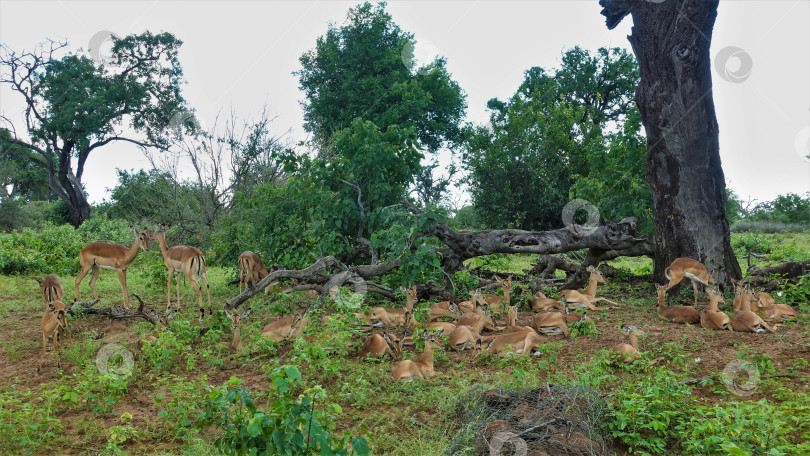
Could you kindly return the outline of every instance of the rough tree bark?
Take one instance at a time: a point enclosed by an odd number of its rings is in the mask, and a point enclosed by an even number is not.
[[[641,82],[636,95],[648,141],[647,164],[647,180],[653,191],[656,232],[654,274],[657,281],[664,282],[664,270],[677,257],[689,257],[704,263],[724,290],[731,289],[730,278],[739,279],[743,274],[730,246],[730,232],[725,212],[725,182],[719,156],[718,127],[713,101],[709,50],[718,4],[717,0],[600,0],[609,30],[613,28],[628,14],[632,15],[633,23],[632,34],[628,38],[639,63]]]

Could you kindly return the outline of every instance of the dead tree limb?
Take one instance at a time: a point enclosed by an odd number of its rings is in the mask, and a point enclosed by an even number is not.
[[[111,319],[142,318],[154,325],[158,323],[153,318],[144,311],[145,304],[138,294],[131,293],[139,302],[139,306],[135,311],[127,309],[110,307],[100,308],[92,307],[100,301],[97,299],[87,302],[75,301],[68,306],[66,310],[68,314],[75,315],[79,314],[88,315],[101,315],[106,316]]]

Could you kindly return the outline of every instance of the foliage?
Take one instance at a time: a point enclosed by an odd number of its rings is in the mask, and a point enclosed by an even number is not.
[[[580,191],[602,199],[609,197],[597,188],[597,184],[633,176],[632,194],[623,195],[623,209],[634,204],[628,199],[648,192],[642,178],[644,168],[627,170],[623,162],[620,170],[628,175],[607,175],[618,171],[607,170],[591,162],[601,159],[617,163],[630,156],[636,164],[639,149],[645,144],[637,135],[639,123],[638,114],[626,129],[621,126],[628,114],[638,80],[638,71],[633,57],[618,49],[600,49],[595,56],[577,47],[566,52],[560,69],[552,73],[537,67],[526,70],[523,83],[507,102],[496,99],[489,100],[491,130],[481,127],[467,127],[465,135],[464,165],[469,173],[468,181],[473,202],[484,224],[494,228],[515,227],[523,229],[551,229],[559,227],[562,210],[570,197],[570,191],[577,179],[576,175],[585,176],[592,172],[591,180],[583,183]],[[608,135],[610,149],[602,136],[617,122],[621,133]],[[605,201],[605,210],[615,201]]]
[[[446,141],[453,142],[459,139],[459,123],[463,117],[466,106],[463,93],[456,82],[451,79],[444,59],[439,57],[418,67],[413,64],[414,37],[400,29],[385,10],[385,2],[375,6],[367,2],[349,10],[343,26],[329,25],[326,35],[318,38],[314,49],[309,50],[300,57],[301,69],[295,73],[299,78],[300,87],[306,97],[304,105],[304,126],[307,131],[312,132],[317,143],[327,144],[334,133],[349,127],[358,117],[372,122],[384,131],[393,124],[405,129],[414,128],[422,146],[436,152]]]
[[[0,66],[4,68],[2,82],[7,84],[22,97],[27,106],[24,122],[29,137],[11,138],[7,135],[0,135],[0,143],[5,148],[12,146],[11,152],[39,166],[55,186],[54,190],[70,209],[72,223],[77,227],[89,217],[89,205],[81,187],[85,163],[92,151],[116,141],[130,141],[144,148],[148,146],[167,148],[175,132],[169,128],[176,115],[184,109],[184,101],[180,93],[182,72],[177,55],[182,42],[169,33],[154,34],[145,32],[139,35],[113,38],[111,63],[117,70],[96,63],[83,53],[60,56],[67,44],[54,42],[39,46],[32,52],[17,53],[4,45],[0,48]],[[59,162],[68,161],[77,156],[76,168],[57,166]],[[121,125],[130,127],[134,137],[120,135]]]
[[[349,443],[354,454],[369,455],[367,440],[363,437],[353,438],[347,433],[338,440],[334,435],[334,420],[342,411],[338,404],[328,403],[320,409],[316,408],[318,401],[327,400],[326,392],[319,386],[307,389],[298,397],[294,394],[300,390],[301,375],[297,367],[288,365],[275,368],[272,375],[272,386],[265,409],[261,410],[254,403],[250,391],[243,387],[237,387],[242,382],[233,376],[224,386],[211,389],[204,412],[200,417],[200,426],[204,427],[213,424],[222,429],[223,435],[216,440],[216,447],[221,453],[238,455],[247,454],[343,455],[350,454]]]
[[[53,442],[62,431],[63,425],[56,416],[58,397],[54,394],[34,394],[32,390],[19,391],[14,390],[0,394],[0,452],[7,454],[36,454],[57,450]]]

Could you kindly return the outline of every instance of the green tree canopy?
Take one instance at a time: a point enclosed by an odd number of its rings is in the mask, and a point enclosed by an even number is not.
[[[300,56],[302,69],[295,73],[299,78],[300,86],[306,97],[304,108],[305,129],[313,134],[316,143],[323,145],[328,143],[333,134],[350,126],[357,117],[372,122],[383,131],[394,124],[402,128],[415,127],[420,145],[430,151],[435,151],[447,143],[454,143],[460,140],[460,124],[466,109],[465,95],[446,69],[446,60],[438,58],[417,69],[413,64],[414,36],[399,29],[385,9],[385,2],[375,6],[367,2],[349,10],[346,22],[341,26],[330,25],[325,36],[318,37],[315,48]]]
[[[68,205],[73,225],[78,226],[89,217],[90,207],[82,186],[84,167],[91,152],[114,142],[127,142],[143,148],[152,147],[167,149],[178,129],[171,128],[186,109],[180,91],[182,71],[177,54],[182,42],[169,33],[154,34],[147,32],[122,38],[113,37],[112,66],[101,65],[82,53],[62,55],[68,43],[51,42],[39,46],[33,51],[16,52],[0,44],[0,83],[6,84],[22,97],[27,106],[23,123],[27,129],[12,129],[11,137],[0,136],[0,153],[20,156],[41,167],[48,176],[50,189]]]

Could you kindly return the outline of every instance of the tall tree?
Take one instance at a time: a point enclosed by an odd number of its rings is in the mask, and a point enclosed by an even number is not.
[[[704,263],[713,274],[714,279],[728,290],[731,278],[740,278],[742,273],[730,245],[730,232],[726,214],[726,196],[725,181],[719,155],[718,128],[713,101],[710,59],[709,53],[718,0],[670,0],[662,2],[637,0],[600,0],[609,30],[613,28],[629,13],[633,19],[632,33],[628,38],[639,63],[641,80],[636,97],[647,136],[647,179],[653,192],[656,233],[655,278],[660,281],[664,278],[664,269],[677,257],[689,257]]]
[[[67,43],[50,41],[31,51],[16,52],[4,45],[0,45],[0,83],[8,84],[25,101],[24,128],[15,129],[11,119],[3,118],[9,126],[10,136],[0,135],[0,154],[14,154],[25,158],[47,172],[50,189],[62,199],[69,208],[72,224],[78,226],[89,217],[90,206],[81,184],[86,162],[92,152],[114,142],[128,142],[144,149],[151,147],[166,149],[177,129],[166,128],[175,124],[179,114],[185,111],[183,98],[180,93],[182,71],[178,58],[178,51],[182,42],[169,33],[154,34],[146,32],[119,39],[113,36],[112,59],[113,67],[98,64],[86,55],[65,53]]]
[[[466,108],[465,95],[447,71],[445,59],[438,58],[418,68],[414,63],[413,54],[415,43],[413,35],[402,31],[385,10],[385,2],[375,6],[367,2],[349,10],[346,22],[341,26],[330,25],[325,36],[318,37],[315,48],[300,56],[302,69],[294,73],[299,77],[300,87],[307,97],[303,104],[306,130],[313,133],[315,143],[326,145],[334,133],[348,127],[357,118],[372,122],[383,131],[393,124],[403,128],[415,127],[421,146],[432,152],[449,143],[460,140],[460,124]]]

